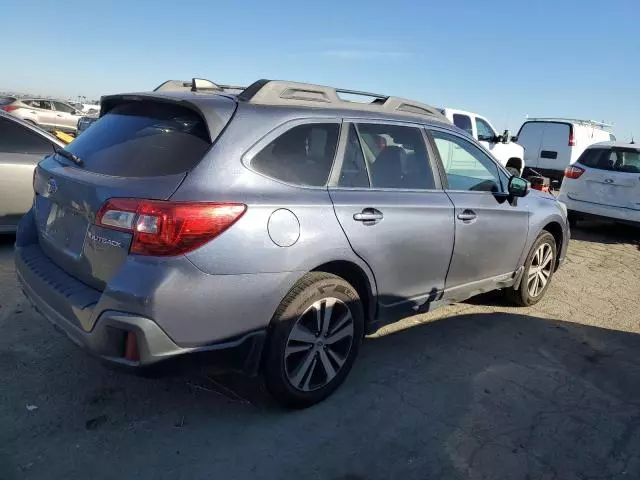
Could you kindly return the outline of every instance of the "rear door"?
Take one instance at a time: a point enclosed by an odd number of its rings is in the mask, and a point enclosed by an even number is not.
[[[160,200],[168,199],[183,181],[187,172],[201,160],[211,145],[211,139],[207,126],[213,131],[220,131],[221,126],[208,125],[199,112],[182,105],[123,97],[90,129],[65,148],[72,153],[82,162],[78,165],[59,154],[52,155],[39,165],[35,178],[35,212],[41,247],[56,264],[74,277],[100,290],[127,256],[131,238],[130,233],[99,227],[94,224],[97,212],[108,198],[138,198]],[[220,107],[214,116],[222,122],[228,122],[235,109],[234,101],[220,97]]]
[[[51,101],[47,100],[26,100],[22,102],[32,108],[30,110],[34,115],[35,113],[38,125],[47,129],[52,129],[56,127],[56,119],[55,112],[53,109]]]
[[[540,122],[525,122],[520,129],[517,136],[517,143],[524,148],[524,162],[527,167],[534,168],[538,167],[540,147],[541,147],[544,130],[546,123]]]
[[[640,210],[640,150],[620,148],[609,149],[593,148],[585,151],[578,161],[579,166],[586,167],[584,172],[577,181],[570,182],[570,190],[566,193],[574,199],[602,205],[634,210]]]
[[[542,141],[540,148],[537,165],[542,169],[562,171],[569,165],[571,153],[569,143],[571,126],[567,123],[551,122],[546,122],[544,126]]]
[[[372,123],[368,122],[344,123],[338,156],[329,191],[337,217],[355,253],[369,265],[376,278],[379,304],[386,314],[402,314],[415,311],[431,300],[435,300],[443,289],[454,242],[453,205],[442,189],[438,175],[434,175],[433,156],[426,144],[423,130],[417,126],[405,124]],[[386,145],[374,155],[372,149],[363,148],[366,138],[386,138]]]
[[[54,151],[53,143],[34,131],[9,119],[0,117],[0,230],[13,230],[21,216],[29,210],[33,201],[33,172],[37,163],[47,155],[51,155]]]

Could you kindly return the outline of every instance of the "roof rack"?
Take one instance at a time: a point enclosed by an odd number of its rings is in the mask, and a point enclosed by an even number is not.
[[[153,91],[189,91],[198,92],[207,91],[233,93],[241,93],[246,87],[218,84],[217,84],[209,80],[198,78],[192,78],[192,81],[171,80],[167,80],[154,89]]]
[[[194,78],[190,81],[168,80],[157,87],[153,91],[180,91],[232,93],[237,95],[238,100],[253,104],[270,105],[294,105],[321,108],[337,107],[346,109],[384,112],[398,114],[434,117],[439,120],[448,121],[441,111],[435,107],[415,101],[393,96],[353,90],[310,84],[286,81],[261,79],[246,87],[218,84],[206,79]],[[347,100],[340,98],[339,94],[374,98],[370,103]]]
[[[443,114],[435,107],[419,102],[398,97],[381,94],[310,84],[287,81],[261,79],[255,82],[238,95],[238,99],[253,104],[276,105],[295,105],[325,108],[334,107],[357,110],[382,111],[390,113],[435,117],[440,120],[446,120]],[[370,103],[356,102],[342,99],[338,94],[342,94],[374,98]]]
[[[564,117],[528,117],[527,115],[526,120],[529,121],[562,121],[582,124],[601,127],[613,127],[613,124],[609,124],[593,120],[588,120],[572,118]]]

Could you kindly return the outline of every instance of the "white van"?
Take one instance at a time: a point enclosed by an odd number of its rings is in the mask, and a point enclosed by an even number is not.
[[[481,143],[510,173],[517,176],[521,176],[525,168],[524,152],[523,148],[519,145],[511,141],[508,134],[498,135],[488,119],[475,113],[449,108],[444,108],[439,110],[455,125],[466,132]]]
[[[565,168],[573,164],[588,146],[599,142],[616,140],[614,135],[604,129],[610,126],[601,122],[566,118],[529,118],[524,122],[519,131],[516,140],[525,149],[524,158],[528,170],[530,169],[554,180],[562,181]]]

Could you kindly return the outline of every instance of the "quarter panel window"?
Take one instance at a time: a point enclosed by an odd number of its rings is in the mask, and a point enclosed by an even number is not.
[[[340,176],[338,182],[338,186],[342,187],[357,188],[367,188],[370,186],[365,159],[362,148],[355,126],[350,124],[345,152],[342,164]]]
[[[498,167],[488,156],[472,143],[457,136],[433,130],[432,135],[445,170],[450,190],[484,191],[497,193],[502,191]]]
[[[338,123],[315,123],[300,125],[292,128],[279,136],[257,154],[251,162],[251,166],[258,172],[275,179],[300,186],[322,186],[326,185],[333,162],[338,139],[339,127]]]
[[[368,147],[365,151],[365,157],[371,181],[371,188],[420,189],[435,189],[435,182],[422,132],[419,128],[396,125],[380,124],[358,124],[358,130]],[[366,139],[371,139],[371,143]]]

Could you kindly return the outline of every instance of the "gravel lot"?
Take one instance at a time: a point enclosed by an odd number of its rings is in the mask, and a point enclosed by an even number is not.
[[[27,305],[14,279],[10,238],[0,245],[0,479],[111,478],[248,478],[363,479],[404,478],[535,479],[640,478],[640,230],[586,223],[573,233],[567,264],[558,272],[546,299],[534,308],[518,309],[503,306],[498,295],[487,295],[394,325],[365,342],[362,354],[345,385],[325,403],[306,411],[284,412],[268,404],[255,385],[246,386],[234,378],[191,377],[154,380],[142,379],[105,370],[55,331]]]

